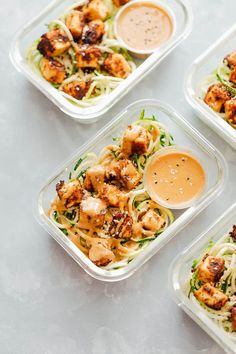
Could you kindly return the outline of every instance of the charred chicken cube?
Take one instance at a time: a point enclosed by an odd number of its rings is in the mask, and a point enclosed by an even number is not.
[[[231,232],[230,233],[231,238],[232,236],[233,241],[236,241],[236,225],[233,225],[233,228]]]
[[[124,79],[131,73],[131,69],[128,63],[124,57],[121,54],[117,53],[110,53],[104,62],[104,69],[111,75],[119,78]]]
[[[136,125],[129,125],[124,134],[122,139],[121,148],[123,154],[127,156],[134,155],[132,154],[137,154],[139,155],[144,154],[147,152],[150,141],[151,136],[149,132],[144,128],[140,126]]]
[[[39,67],[39,68],[43,77],[48,81],[52,83],[58,84],[62,83],[65,78],[66,74],[65,66],[58,61],[54,59],[50,58],[49,59],[44,57],[40,60]]]
[[[82,37],[82,42],[85,44],[90,44],[88,45],[94,44],[101,40],[102,37],[104,33],[104,24],[101,20],[97,19],[90,22],[84,27]]]
[[[134,189],[138,184],[141,178],[141,176],[131,161],[127,159],[123,159],[118,161],[114,167],[115,172],[118,178],[121,182],[124,187],[129,190]]]
[[[103,0],[91,0],[88,4],[83,10],[85,15],[88,20],[94,20],[99,19],[103,21],[105,20],[108,15],[108,9],[104,3]]]
[[[97,69],[100,67],[99,62],[100,56],[101,58],[101,53],[100,49],[94,46],[90,46],[88,47],[83,47],[77,51],[76,57],[77,63],[78,68],[86,68]]]
[[[231,124],[236,125],[236,99],[234,98],[235,99],[231,99],[227,101],[226,100],[225,107],[225,114],[227,119]]]
[[[236,65],[236,51],[235,51],[231,53],[227,56],[226,56],[225,60],[227,61],[228,66],[233,67],[235,67]]]
[[[98,190],[98,194],[100,198],[104,200],[108,205],[115,207],[120,207],[122,206],[126,203],[128,198],[126,194],[118,189],[116,186],[104,183]]]
[[[234,67],[234,68],[231,72],[229,77],[229,81],[230,81],[235,84],[236,84],[236,67]]]
[[[104,223],[106,211],[106,203],[100,199],[92,197],[88,197],[88,198],[82,200],[80,206],[80,212],[79,227],[84,228],[90,228],[92,223],[95,227],[102,227]]]
[[[87,190],[92,191],[98,191],[99,187],[104,183],[105,177],[105,172],[106,172],[103,166],[99,165],[95,165],[87,170],[86,172],[86,176],[84,182],[84,186]]]
[[[50,31],[42,35],[39,43],[38,44],[37,48],[42,55],[46,57],[48,57],[57,56],[62,54],[70,48],[71,44],[69,39],[64,30],[60,29],[57,29]]]
[[[113,215],[111,224],[110,225],[109,230],[109,234],[113,237],[117,238],[128,239],[132,236],[132,232],[133,220],[131,216],[126,212],[117,212],[117,213]]]
[[[91,81],[86,81],[88,82],[76,80],[74,81],[64,85],[63,87],[63,91],[69,95],[77,99],[77,100],[81,100],[87,93],[91,85]]]
[[[219,84],[214,84],[209,87],[204,99],[204,102],[209,106],[216,112],[221,112],[224,107],[225,102],[231,98],[231,96],[223,84],[217,83]]]
[[[119,7],[126,4],[126,2],[127,4],[129,0],[112,0],[115,6],[118,7]]]
[[[80,205],[83,195],[83,190],[79,181],[75,180],[68,183],[63,182],[65,181],[60,181],[56,186],[56,190],[59,197],[61,201],[67,209],[68,208]]]
[[[107,265],[115,260],[115,256],[111,249],[111,240],[98,238],[94,238],[91,243],[89,251],[89,259],[95,264],[100,267],[102,266],[106,266]]]
[[[144,215],[141,220],[142,227],[147,230],[154,232],[155,232],[161,229],[165,224],[165,220],[158,214],[154,211],[155,210],[149,209]]]
[[[228,298],[224,293],[217,289],[209,283],[205,283],[201,288],[194,292],[194,296],[198,299],[198,301],[202,302],[209,307],[216,310],[220,310],[226,303],[228,300]]]
[[[72,34],[74,39],[77,40],[81,37],[82,33],[85,23],[85,18],[84,14],[80,11],[75,10],[71,12],[70,12],[67,17],[66,20],[66,25]]]
[[[219,257],[205,256],[198,267],[198,279],[203,283],[217,283],[223,274],[224,270],[224,259],[223,259]]]
[[[231,314],[232,330],[235,331],[236,331],[236,304],[234,304],[231,310]]]

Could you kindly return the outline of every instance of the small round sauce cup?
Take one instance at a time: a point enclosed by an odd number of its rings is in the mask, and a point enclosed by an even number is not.
[[[155,153],[149,160],[145,168],[144,173],[144,185],[146,189],[152,200],[165,207],[171,209],[184,209],[194,205],[201,196],[206,188],[207,184],[207,179],[206,168],[204,168],[204,164],[199,157],[195,152],[191,151],[186,148],[174,146],[163,148]],[[192,178],[185,176],[181,185],[178,179],[177,182],[168,179],[170,176],[166,175],[166,179],[162,176],[162,180],[158,179],[158,170],[151,176],[155,162],[160,160],[165,156],[172,156],[171,155],[182,156],[183,162],[177,163],[175,166],[171,165],[167,166],[170,172],[171,178],[176,179],[176,173],[181,173],[181,168],[184,174],[187,171],[184,167],[184,163],[188,157],[193,163],[193,165],[196,165],[201,173],[199,179],[199,184],[201,180],[202,185],[196,193],[192,195],[192,197],[181,202],[174,202],[168,201],[169,197],[165,199],[159,195],[154,189],[154,184],[159,183],[159,186],[163,186],[166,181],[169,187],[170,196],[177,193],[184,193],[184,191],[188,189],[188,191],[192,189],[191,185],[192,186],[200,186],[196,182],[196,175],[192,172],[194,176]],[[178,190],[174,189],[176,185],[176,182],[178,186]],[[188,186],[186,186],[188,182]]]
[[[172,10],[164,3],[160,1],[152,0],[132,0],[125,5],[120,8],[115,17],[114,26],[114,32],[116,37],[124,48],[125,48],[134,56],[141,59],[144,59],[155,51],[159,49],[168,42],[172,38],[174,34],[176,29],[176,25],[175,16]],[[170,20],[172,26],[172,30],[170,35],[168,39],[155,47],[150,49],[146,48],[142,49],[131,46],[123,39],[119,31],[119,21],[122,17],[125,12],[130,8],[134,7],[136,4],[140,6],[142,4],[156,8],[164,12]]]

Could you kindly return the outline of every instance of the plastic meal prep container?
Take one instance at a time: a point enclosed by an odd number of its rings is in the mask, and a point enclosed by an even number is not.
[[[190,276],[192,263],[194,259],[197,259],[202,252],[207,246],[210,239],[216,241],[231,230],[234,223],[236,223],[236,202],[212,225],[198,237],[195,241],[176,257],[171,266],[169,279],[170,283],[170,287],[174,298],[177,304],[205,331],[228,353],[236,353],[236,342],[222,329],[215,324],[214,321],[207,316],[206,312],[190,300],[185,292],[185,286]]]
[[[236,25],[233,25],[230,29],[217,40],[214,44],[195,60],[187,72],[184,87],[185,95],[187,100],[196,112],[201,120],[209,126],[236,150],[236,130],[232,127],[206,104],[204,102],[200,97],[202,96],[201,89],[201,82],[210,74],[214,71],[225,56],[236,49]]]
[[[12,42],[10,50],[10,58],[15,67],[21,72],[42,92],[57,106],[65,113],[80,122],[89,123],[96,121],[122,97],[164,59],[179,43],[185,39],[190,32],[192,23],[192,12],[187,0],[164,0],[163,7],[167,6],[174,15],[175,29],[173,36],[162,46],[146,59],[143,61],[137,60],[137,62],[142,64],[126,79],[110,94],[95,105],[87,108],[81,108],[72,103],[60,94],[60,92],[38,74],[32,70],[26,59],[26,52],[29,46],[38,38],[47,31],[45,25],[63,13],[67,7],[74,3],[72,0],[55,0],[48,5],[45,9],[32,20],[25,25],[17,32]],[[161,6],[162,1],[157,1]]]
[[[96,278],[105,281],[118,281],[128,277],[133,273],[159,250],[179,231],[193,218],[210,203],[212,202],[223,189],[227,178],[227,165],[222,155],[200,134],[172,108],[158,101],[146,99],[137,101],[127,107],[107,125],[99,131],[97,135],[81,147],[61,166],[57,170],[48,180],[39,193],[36,208],[36,213],[41,224],[51,235],[87,273]],[[98,267],[94,264],[52,223],[47,214],[51,202],[56,196],[55,185],[61,180],[68,180],[69,173],[73,168],[77,159],[89,152],[99,153],[105,145],[112,144],[112,137],[117,137],[121,135],[129,123],[136,121],[139,117],[142,109],[145,109],[146,116],[154,114],[157,119],[168,127],[170,132],[173,134],[175,143],[181,142],[181,145],[192,150],[204,161],[204,165],[208,179],[207,185],[204,192],[191,208],[183,210],[174,211],[176,220],[160,235],[152,242],[133,260],[128,265],[123,268],[112,270],[106,270]]]

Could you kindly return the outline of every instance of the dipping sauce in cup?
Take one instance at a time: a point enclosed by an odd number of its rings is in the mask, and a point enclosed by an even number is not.
[[[145,54],[151,54],[156,49],[166,42],[172,35],[174,27],[174,21],[168,10],[163,7],[154,1],[146,1],[136,0],[138,1],[133,1],[122,7],[120,11],[117,14],[115,22],[115,32],[117,37],[127,48],[129,50],[134,53]]]
[[[169,147],[162,149],[153,155],[145,169],[144,176],[144,184],[151,198],[159,204],[172,209],[182,209],[191,206],[201,194],[203,192],[206,182],[206,175],[203,167],[197,158],[191,153],[183,149],[172,147]]]

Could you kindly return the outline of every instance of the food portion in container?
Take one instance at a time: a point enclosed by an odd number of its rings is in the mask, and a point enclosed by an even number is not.
[[[184,208],[191,205],[201,194],[203,192],[206,182],[206,177],[204,169],[199,160],[190,152],[180,148],[174,147],[168,147],[155,153],[146,166],[144,183],[151,197],[157,202],[167,207],[174,208]]]
[[[202,85],[203,99],[206,104],[214,111],[217,113],[236,130],[236,50],[226,56],[222,61],[214,72],[206,78]]]
[[[51,221],[57,227],[95,264],[108,270],[120,268],[126,265],[142,252],[145,247],[154,240],[174,221],[174,215],[170,210],[160,205],[151,199],[143,183],[143,177],[145,166],[150,158],[156,151],[172,144],[173,140],[167,128],[154,117],[146,117],[143,110],[139,119],[126,127],[120,137],[113,137],[113,144],[105,146],[99,155],[89,152],[78,160],[69,175],[68,181],[60,181],[56,186],[57,195],[52,203],[48,214]]]
[[[167,10],[154,1],[131,1],[121,9],[117,15],[115,26],[115,32],[117,36],[127,47],[131,52],[141,54],[149,54],[154,50],[158,48],[169,40],[173,32],[174,24],[172,17]]]
[[[57,89],[63,97],[80,107],[88,107],[97,104],[100,100],[108,95],[133,72],[142,61],[135,59],[124,42],[115,34],[115,21],[119,26],[123,35],[133,38],[141,45],[144,40],[150,55],[155,48],[167,40],[172,30],[171,19],[165,10],[151,3],[147,3],[143,9],[142,1],[136,2],[138,9],[145,13],[138,14],[128,11],[129,17],[125,16],[126,12],[117,19],[116,15],[120,8],[124,7],[128,0],[81,0],[70,7],[59,17],[49,23],[47,31],[31,45],[27,53],[27,60],[33,70]],[[131,25],[132,21],[137,26],[135,33]],[[138,27],[143,35],[137,33]]]
[[[191,301],[204,310],[208,317],[213,320],[216,324],[228,333],[231,339],[236,339],[236,270],[235,266],[236,254],[236,225],[234,225],[232,229],[215,243],[211,239],[207,247],[199,257],[199,258],[193,261],[191,272],[192,272],[187,289],[188,295]]]
[[[101,0],[97,0],[85,1],[83,0],[76,3],[69,8],[57,19],[52,21],[48,26],[48,31],[35,41],[29,49],[27,55],[27,59],[30,64],[42,77],[53,85],[61,94],[72,102],[82,107],[86,107],[94,104],[103,97],[107,95],[112,91],[126,78],[135,70],[136,65],[126,49],[122,47],[114,35],[113,28],[114,16],[121,5],[127,2],[127,0],[109,0],[105,1]]]

